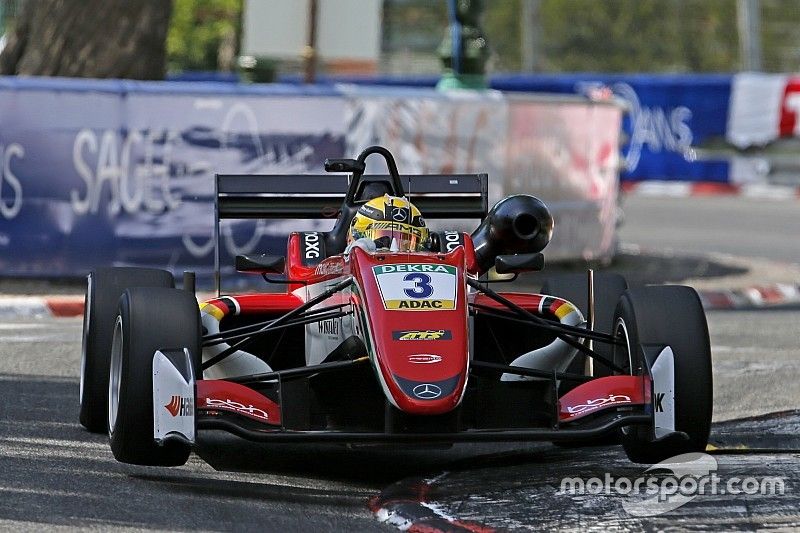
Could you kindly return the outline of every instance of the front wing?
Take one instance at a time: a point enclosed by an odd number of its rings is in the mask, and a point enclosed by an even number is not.
[[[419,416],[411,422],[395,409],[386,407],[382,431],[361,427],[358,423],[332,424],[323,420],[322,426],[308,423],[305,411],[313,410],[305,388],[296,384],[301,380],[287,380],[279,373],[252,386],[229,380],[195,380],[187,350],[158,350],[153,359],[154,440],[161,443],[172,438],[194,443],[197,430],[208,429],[224,430],[248,440],[270,442],[301,442],[391,443],[509,441],[545,440],[550,441],[591,439],[605,435],[625,426],[638,426],[649,431],[651,440],[661,440],[675,435],[684,436],[674,428],[674,379],[673,356],[670,347],[642,346],[646,362],[643,375],[633,376],[624,375],[590,379],[558,397],[556,379],[531,382],[529,389],[537,393],[524,398],[535,398],[545,390],[538,418],[518,411],[512,404],[521,398],[519,385],[510,386],[506,391],[495,389],[493,402],[473,390],[451,415],[434,417]],[[493,411],[479,412],[483,404],[506,405],[505,412]],[[472,368],[470,382],[494,382],[478,376]],[[474,410],[470,424],[465,414],[469,408]],[[474,423],[481,416],[488,418]]]

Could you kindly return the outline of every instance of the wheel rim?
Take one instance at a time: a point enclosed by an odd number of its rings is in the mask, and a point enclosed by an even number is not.
[[[81,405],[83,405],[87,359],[87,347],[90,315],[90,311],[92,302],[91,296],[92,292],[92,276],[88,275],[87,290],[84,308],[84,316],[82,338],[81,363],[79,389],[79,401]]]
[[[109,383],[108,406],[108,422],[109,434],[113,433],[115,423],[117,418],[122,377],[122,365],[123,339],[122,317],[118,316],[115,323],[110,356],[110,370]]]

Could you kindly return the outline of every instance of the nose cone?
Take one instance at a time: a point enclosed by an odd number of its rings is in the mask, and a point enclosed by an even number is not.
[[[378,378],[389,401],[402,411],[413,414],[441,414],[451,411],[460,403],[466,384],[469,363],[464,252],[460,247],[448,254],[414,253],[392,253],[371,255],[354,248],[351,259],[352,268],[358,288],[354,293],[366,344],[369,348]]]

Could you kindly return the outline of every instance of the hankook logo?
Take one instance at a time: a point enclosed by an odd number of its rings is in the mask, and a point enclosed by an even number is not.
[[[417,385],[413,389],[413,393],[417,398],[425,400],[430,400],[435,399],[441,396],[442,392],[441,388],[434,384],[425,383]]]
[[[189,397],[184,397],[177,395],[173,395],[169,403],[164,406],[173,417],[180,416],[191,416],[194,411],[194,405],[193,398]]]

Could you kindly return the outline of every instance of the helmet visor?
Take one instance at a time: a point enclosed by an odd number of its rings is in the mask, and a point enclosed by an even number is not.
[[[368,227],[366,233],[366,237],[374,240],[378,248],[392,249],[392,241],[396,242],[397,251],[415,251],[421,249],[423,243],[427,240],[428,234],[427,228],[413,226],[408,224],[396,222],[377,222]]]

